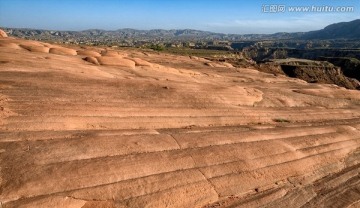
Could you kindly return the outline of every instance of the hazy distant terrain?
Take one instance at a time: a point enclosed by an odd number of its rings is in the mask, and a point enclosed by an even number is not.
[[[244,35],[216,33],[196,30],[189,29],[173,30],[164,30],[160,29],[148,30],[122,29],[111,31],[92,29],[81,31],[65,31],[45,30],[27,29],[5,28],[5,31],[9,34],[13,36],[25,38],[46,39],[50,38],[57,39],[83,38],[107,38],[111,40],[134,38],[132,39],[165,40],[194,40],[198,41],[203,40],[223,40],[232,41],[255,40],[272,40],[287,39],[312,40],[319,39],[317,40],[334,39],[360,39],[360,20],[356,20],[349,22],[332,24],[321,30],[308,32],[294,33],[257,34],[248,34]]]
[[[349,22],[337,23],[328,26],[321,30],[317,31],[313,31],[305,33],[300,37],[303,39],[310,39],[308,40],[315,39],[321,39],[319,40],[328,39],[353,39],[360,40],[360,19]]]
[[[136,39],[159,40],[194,40],[198,41],[203,40],[251,40],[272,39],[276,39],[299,38],[304,33],[281,33],[266,35],[268,34],[250,34],[246,35],[226,34],[209,32],[189,29],[177,30],[164,30],[160,29],[150,30],[121,29],[113,31],[109,31],[103,30],[93,29],[81,31],[62,31],[46,30],[26,29],[8,28],[4,28],[9,34],[17,37],[28,38],[45,39],[50,38],[57,39],[61,39],[65,40],[71,38],[100,38],[100,37],[113,39],[115,40],[120,38],[125,39],[131,38]]]

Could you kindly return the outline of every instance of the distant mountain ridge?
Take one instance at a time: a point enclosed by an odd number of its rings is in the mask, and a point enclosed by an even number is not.
[[[3,28],[9,35],[17,37],[26,38],[44,39],[49,38],[64,38],[95,37],[104,37],[117,39],[122,38],[147,39],[183,40],[227,40],[231,41],[236,40],[243,40],[286,39],[290,39],[296,37],[300,37],[302,33],[286,33],[264,34],[244,34],[246,35],[232,34],[216,33],[212,32],[189,29],[178,29],[166,30],[162,29],[142,30],[132,29],[128,28],[111,31],[96,29],[91,29],[80,31],[66,31],[46,30],[19,28]]]
[[[66,31],[46,30],[30,29],[8,28],[3,28],[9,35],[17,37],[35,39],[49,39],[53,38],[58,39],[66,39],[86,37],[89,38],[106,38],[115,40],[128,38],[141,40],[145,39],[158,40],[195,40],[193,41],[202,40],[222,40],[233,41],[256,40],[267,40],[290,39],[302,39],[306,40],[319,39],[360,39],[360,19],[349,22],[344,22],[332,24],[320,30],[307,32],[288,33],[282,32],[271,34],[247,34],[243,35],[237,34],[231,34],[217,33],[205,31],[189,29],[178,29],[166,30],[162,29],[140,30],[127,28],[110,31],[98,29],[91,29],[80,31]]]
[[[337,23],[329,25],[323,29],[322,30],[312,31],[306,33],[301,37],[304,39],[360,39],[360,19],[359,19],[349,22],[345,22]]]

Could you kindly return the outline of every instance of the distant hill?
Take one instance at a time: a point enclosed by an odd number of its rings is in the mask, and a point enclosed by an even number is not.
[[[359,19],[349,22],[344,22],[332,24],[328,26],[321,30],[313,31],[305,33],[302,37],[302,39],[323,39],[321,40],[328,39],[360,39],[360,19]]]
[[[190,29],[178,29],[166,30],[162,29],[144,30],[139,30],[127,28],[111,31],[95,29],[92,29],[80,31],[66,31],[44,30],[21,28],[4,28],[5,31],[11,36],[23,38],[43,40],[47,40],[51,39],[56,40],[63,40],[75,38],[93,38],[100,39],[104,38],[116,41],[120,39],[127,39],[129,38],[137,40],[192,40],[196,41],[199,40],[203,41],[222,40],[232,41],[247,40],[266,40],[289,39],[299,38],[304,33],[286,33],[284,32],[272,34],[244,34],[246,35],[217,33]]]
[[[204,31],[189,29],[180,29],[166,30],[162,29],[144,30],[139,30],[126,28],[112,31],[92,29],[81,31],[65,31],[11,28],[4,28],[5,32],[12,36],[23,38],[42,40],[57,40],[88,39],[103,39],[111,41],[117,41],[125,39],[139,40],[174,41],[184,41],[188,40],[197,41],[210,41],[214,40],[237,41],[281,40],[293,40],[306,39],[304,40],[317,39],[323,40],[330,39],[360,39],[360,19],[349,22],[345,22],[333,24],[330,25],[321,30],[308,32],[288,33],[282,32],[271,34],[247,34],[243,35],[237,34],[227,34]]]

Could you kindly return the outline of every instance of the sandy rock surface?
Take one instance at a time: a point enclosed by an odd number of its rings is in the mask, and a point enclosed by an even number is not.
[[[5,38],[9,36],[7,35],[5,31],[4,33],[4,31],[0,29],[0,37]]]
[[[115,50],[59,46],[33,41],[8,38],[0,37],[0,201],[2,207],[226,207],[354,207],[360,202],[359,182],[360,160],[360,92],[323,84],[310,84],[300,80],[262,73],[250,68],[244,69],[196,58],[133,50]]]

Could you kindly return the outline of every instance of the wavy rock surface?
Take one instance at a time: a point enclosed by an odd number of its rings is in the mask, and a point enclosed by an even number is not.
[[[2,207],[221,207],[356,207],[360,200],[360,92],[323,84],[312,84],[296,79],[262,73],[255,70],[215,64],[206,65],[207,60],[132,50],[115,51],[58,46],[37,42],[4,37],[0,39],[0,199]]]

